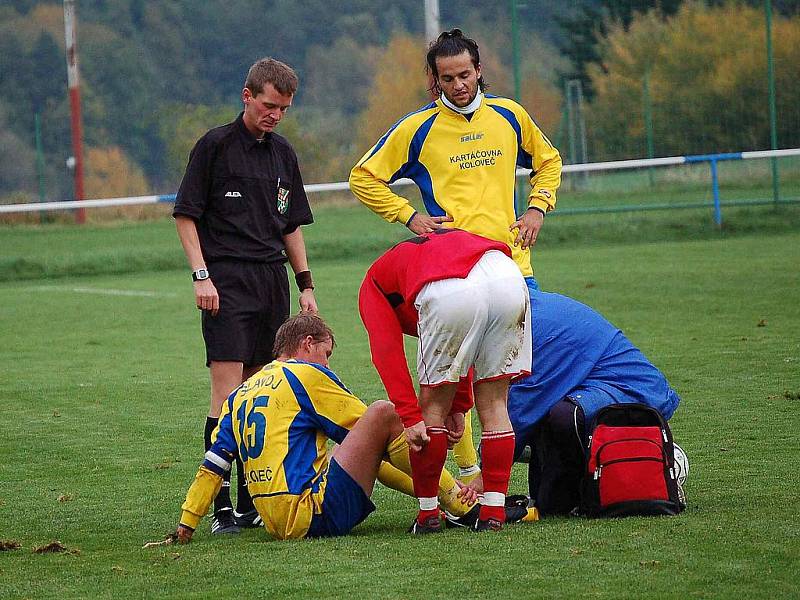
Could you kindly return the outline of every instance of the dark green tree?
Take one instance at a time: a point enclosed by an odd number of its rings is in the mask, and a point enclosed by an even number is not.
[[[240,92],[247,69],[258,57],[273,56],[294,66],[302,82],[294,102],[302,136],[308,128],[340,145],[347,145],[347,135],[365,106],[366,91],[375,79],[374,56],[397,33],[420,35],[425,27],[421,0],[349,0],[345,4],[322,0],[171,0],[163,3],[144,0],[81,0],[77,3],[84,141],[90,147],[118,146],[142,167],[154,188],[172,190],[176,168],[170,158],[171,142],[163,136],[165,119],[185,123],[180,107],[193,106],[240,111]],[[61,0],[5,0],[0,3],[0,100],[7,109],[6,129],[25,145],[32,139],[34,109],[41,108],[44,148],[48,164],[58,165],[68,183],[64,159],[71,154],[69,107],[66,83]],[[476,36],[481,31],[471,23],[486,23],[488,29],[508,20],[509,2],[489,3],[479,0],[456,0],[441,4],[442,27],[460,26]],[[569,4],[556,0],[520,1],[520,30],[523,36],[534,33],[537,38],[551,40],[561,34],[552,18],[565,13]],[[499,85],[509,60],[510,44],[497,43],[498,49],[487,44],[485,58],[495,60],[493,80]],[[422,75],[424,61],[413,67]],[[321,159],[311,152],[310,165]],[[316,174],[322,178],[328,171],[327,167]],[[507,38],[502,30],[497,39]]]
[[[772,8],[775,13],[785,16],[794,16],[800,14],[800,0],[772,0]],[[764,0],[745,0],[745,3],[756,8],[763,8],[764,4]],[[729,0],[708,0],[707,4],[710,6],[720,6],[726,3]]]
[[[569,58],[571,66],[569,70],[562,73],[562,80],[578,79],[582,82],[584,93],[591,99],[593,95],[593,89],[587,71],[587,65],[595,63],[604,69],[599,53],[598,42],[607,35],[607,21],[619,22],[627,29],[636,14],[655,10],[665,17],[672,15],[678,10],[683,0],[586,0],[575,8],[570,16],[555,18],[564,33],[564,40],[561,45],[562,52]]]
[[[50,103],[59,101],[64,97],[66,89],[66,69],[63,51],[49,33],[41,32],[28,56],[29,67],[26,73],[22,74],[26,89],[30,95],[32,102],[37,109],[46,106]]]

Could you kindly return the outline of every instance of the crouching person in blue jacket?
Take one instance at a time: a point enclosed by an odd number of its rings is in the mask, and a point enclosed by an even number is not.
[[[529,495],[542,516],[568,514],[580,504],[580,484],[586,468],[585,452],[588,427],[600,409],[615,403],[642,403],[655,409],[668,421],[681,401],[665,377],[622,332],[590,307],[563,295],[530,290],[532,317],[533,355],[532,374],[511,384],[508,399],[508,411],[516,436],[515,461],[529,460]],[[688,462],[682,450],[675,444],[676,463],[679,468],[678,483],[682,484],[688,469]],[[482,481],[479,477],[468,485],[480,493]]]

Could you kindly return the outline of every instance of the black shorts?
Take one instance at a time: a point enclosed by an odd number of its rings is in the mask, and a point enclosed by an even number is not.
[[[211,316],[210,311],[202,311],[202,329],[206,347],[207,366],[213,361],[241,362],[246,366],[255,366],[269,363],[273,358],[272,352],[276,331],[288,319],[290,297],[286,266],[282,263],[259,263],[239,261],[218,261],[208,265],[209,272],[220,298],[220,310],[216,316]]]

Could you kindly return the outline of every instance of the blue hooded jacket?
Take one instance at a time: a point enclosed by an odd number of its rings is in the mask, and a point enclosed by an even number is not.
[[[519,456],[535,424],[543,418],[556,403],[568,396],[581,405],[588,424],[600,409],[610,404],[639,402],[657,409],[665,419],[670,419],[680,401],[678,394],[671,388],[665,377],[622,332],[590,307],[563,295],[530,290],[532,314],[533,360],[531,375],[516,381],[510,387],[508,402],[509,415],[518,441],[515,456]]]

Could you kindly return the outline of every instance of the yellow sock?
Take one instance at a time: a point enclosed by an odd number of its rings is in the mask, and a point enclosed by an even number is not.
[[[399,487],[386,483],[389,486],[413,497],[413,483],[410,476],[411,468],[407,444],[404,433],[402,433],[389,443],[387,450],[389,461],[396,469],[388,476],[399,485],[410,486],[411,492],[406,492]],[[466,514],[471,507],[461,502],[457,495],[460,489],[452,475],[444,468],[440,476],[438,496],[441,506],[450,513],[459,516]],[[405,474],[407,478],[407,483],[400,483],[400,476]],[[379,473],[379,478],[384,468],[382,464]],[[383,479],[379,479],[384,483]]]
[[[378,479],[381,483],[390,488],[398,491],[409,496],[414,496],[413,482],[410,476],[395,467],[387,461],[382,461],[378,471]]]
[[[461,439],[453,448],[453,454],[455,461],[459,468],[459,478],[463,483],[468,483],[475,479],[480,473],[480,469],[478,466],[478,459],[472,436],[472,412],[470,409],[465,415],[465,429],[464,434]]]
[[[540,517],[537,507],[528,507],[526,516],[522,518],[522,522],[530,522],[539,521]]]
[[[464,504],[457,495],[460,490],[453,477],[447,470],[443,470],[440,478],[438,495],[441,507],[457,517],[463,516],[471,509],[473,505]]]
[[[391,440],[387,447],[386,453],[387,453],[389,462],[395,467],[410,477],[411,469],[408,446],[404,432],[398,435],[395,439]]]

